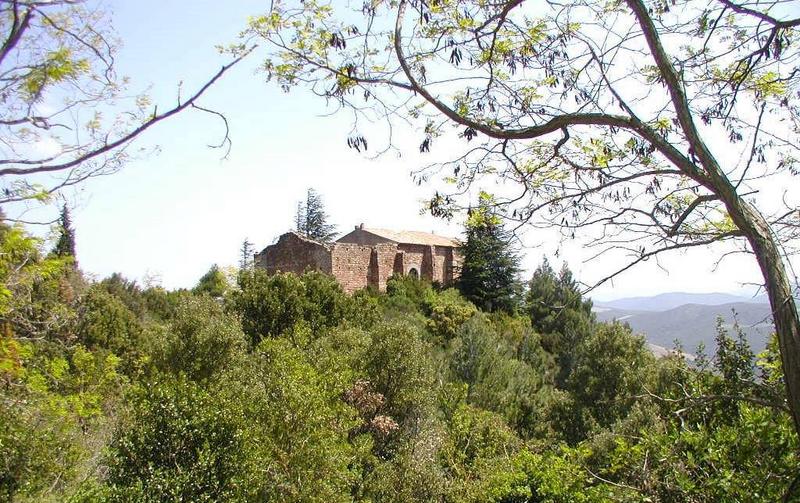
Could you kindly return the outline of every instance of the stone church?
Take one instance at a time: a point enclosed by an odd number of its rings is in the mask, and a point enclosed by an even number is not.
[[[444,285],[451,285],[458,274],[461,264],[457,240],[429,233],[413,231],[395,231],[366,227],[362,224],[335,242],[326,244],[305,238],[294,232],[283,233],[275,244],[268,246],[255,255],[255,267],[266,269],[269,273],[290,272],[300,274],[309,270],[317,270],[334,276],[348,293],[369,286],[384,292],[389,276],[402,274],[438,282]]]

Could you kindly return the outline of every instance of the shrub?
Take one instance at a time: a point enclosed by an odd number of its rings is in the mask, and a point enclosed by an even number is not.
[[[141,342],[142,328],[136,315],[117,297],[111,294],[103,287],[96,285],[91,287],[81,301],[79,308],[80,314],[77,329],[77,333],[80,341],[89,348],[102,348],[107,349],[119,355],[123,355],[140,349]]]
[[[438,339],[445,341],[453,338],[462,324],[478,312],[476,307],[471,303],[463,298],[456,289],[448,289],[441,293],[433,296],[427,303],[427,309],[429,313],[429,318],[427,322],[427,326],[430,332]]]
[[[179,300],[174,317],[164,330],[161,340],[155,342],[154,360],[158,367],[167,372],[184,373],[192,380],[201,381],[211,378],[222,369],[240,362],[246,348],[246,341],[237,319],[223,311],[222,307],[214,300],[206,296],[188,296]]]
[[[248,451],[241,432],[242,423],[241,408],[237,402],[220,395],[213,395],[197,384],[182,377],[165,379],[141,386],[131,395],[132,410],[130,418],[118,426],[110,446],[108,481],[110,488],[110,501],[135,501],[139,502],[186,501],[201,502],[245,500],[247,485],[242,483],[248,476]]]
[[[241,317],[243,329],[254,347],[263,337],[278,337],[302,321],[316,337],[320,330],[338,325],[350,312],[350,300],[342,290],[339,284],[331,277],[318,272],[309,272],[299,276],[289,273],[269,275],[263,270],[243,271],[239,276],[240,289],[231,295],[229,309]]]

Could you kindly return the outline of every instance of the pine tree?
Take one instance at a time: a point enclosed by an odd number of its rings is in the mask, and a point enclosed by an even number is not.
[[[325,211],[323,202],[321,197],[314,189],[308,188],[305,204],[299,201],[295,218],[297,232],[305,237],[321,242],[330,242],[336,237],[335,225],[327,223],[328,216]]]
[[[253,267],[254,261],[254,251],[253,244],[246,237],[242,244],[240,251],[240,259],[239,266],[241,270],[247,270]]]
[[[65,203],[62,208],[59,223],[59,237],[53,250],[53,254],[59,257],[76,257],[75,248],[75,235],[71,220],[69,209]],[[73,265],[77,265],[77,260],[73,260]]]
[[[305,206],[302,201],[298,201],[297,204],[295,219],[295,229],[300,235],[305,235],[305,227],[306,215]]]
[[[484,206],[472,211],[466,226],[466,240],[461,249],[463,260],[461,272],[457,285],[464,296],[485,311],[503,311],[511,313],[517,311],[521,288],[518,280],[519,266],[519,258],[510,241],[511,236],[504,228],[498,216],[492,213],[489,208]]]
[[[559,365],[559,371],[556,377],[556,383],[560,386],[564,385],[572,370],[575,348],[592,333],[594,322],[591,299],[583,299],[577,283],[565,262],[558,276],[545,258],[534,273],[530,282],[526,299],[526,308],[532,325],[542,336],[542,343],[546,350],[554,354]]]

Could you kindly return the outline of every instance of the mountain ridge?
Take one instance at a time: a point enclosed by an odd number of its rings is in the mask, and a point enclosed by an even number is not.
[[[665,311],[689,304],[694,304],[712,306],[718,306],[735,303],[768,304],[767,295],[748,296],[717,292],[703,293],[673,292],[666,292],[652,296],[641,296],[616,299],[608,301],[593,301],[594,305],[600,308],[606,308],[642,311]]]
[[[676,340],[681,344],[684,350],[689,353],[695,353],[700,343],[704,345],[708,354],[712,354],[716,349],[715,339],[717,332],[718,319],[722,319],[722,327],[728,331],[729,335],[734,336],[733,325],[738,324],[755,353],[763,350],[773,329],[770,304],[755,302],[731,302],[733,303],[711,305],[695,303],[685,304],[668,309],[658,311],[614,308],[601,303],[593,309],[599,321],[620,321],[628,324],[635,333],[643,335],[649,344],[666,348],[673,348]]]

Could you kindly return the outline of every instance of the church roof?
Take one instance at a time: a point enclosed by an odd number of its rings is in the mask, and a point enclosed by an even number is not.
[[[455,239],[441,236],[431,233],[416,231],[399,231],[377,228],[363,228],[362,230],[394,242],[409,244],[428,245],[452,247],[460,247],[459,241]]]

